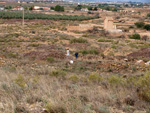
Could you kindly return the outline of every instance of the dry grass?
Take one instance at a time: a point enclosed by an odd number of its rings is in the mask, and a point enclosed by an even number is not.
[[[52,21],[49,25],[44,24],[36,22],[31,25],[30,23],[26,23],[24,29],[19,27],[18,23],[13,26],[8,24],[7,31],[8,35],[3,35],[0,39],[0,47],[1,51],[0,60],[0,78],[0,112],[7,113],[11,113],[15,112],[18,113],[23,112],[36,113],[40,112],[59,113],[134,113],[134,111],[138,110],[138,112],[143,111],[149,112],[150,108],[150,103],[146,101],[149,100],[149,83],[148,79],[144,79],[148,76],[142,76],[146,71],[150,71],[148,67],[136,65],[134,60],[124,61],[124,59],[129,53],[137,51],[139,47],[149,47],[149,41],[145,42],[141,40],[136,41],[125,39],[120,39],[116,38],[114,39],[102,38],[98,35],[94,38],[90,38],[86,39],[86,37],[80,38],[70,35],[71,33],[67,34],[61,29],[64,29],[69,21],[56,22]],[[25,57],[25,53],[31,53],[34,51],[41,54],[37,54]],[[65,56],[67,47],[70,49],[70,57]],[[63,28],[59,28],[62,32],[58,30],[54,31],[50,30],[62,25]],[[74,53],[78,51],[79,53],[79,58],[75,60]],[[70,59],[74,59],[74,64],[69,63]],[[40,55],[44,57],[44,58],[39,59]],[[18,31],[20,33],[14,33],[14,31]],[[138,80],[138,84],[134,84],[137,82]]]

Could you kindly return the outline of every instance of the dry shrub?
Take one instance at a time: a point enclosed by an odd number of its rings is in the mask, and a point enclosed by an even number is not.
[[[49,102],[45,104],[45,110],[46,108],[45,112],[48,113],[67,113],[66,108],[64,108],[64,107],[59,105],[55,105],[50,102]]]
[[[150,102],[150,72],[147,73],[143,76],[139,77],[138,82],[137,80],[137,84],[138,88],[137,91],[139,98],[140,98],[148,102]]]
[[[110,84],[119,85],[124,84],[124,82],[123,78],[115,75],[113,75],[109,77],[108,80]]]
[[[56,77],[63,77],[63,79],[66,75],[66,72],[62,70],[54,70],[48,75]]]
[[[73,75],[69,77],[69,81],[70,80],[73,82],[78,82],[79,81],[79,77],[77,75]]]
[[[100,76],[98,75],[100,74],[94,73],[92,74],[90,74],[88,78],[89,81],[94,82],[98,82],[102,81],[103,78]]]

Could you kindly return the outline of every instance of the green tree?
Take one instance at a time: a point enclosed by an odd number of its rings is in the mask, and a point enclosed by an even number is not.
[[[76,10],[81,10],[82,9],[82,5],[78,5],[75,9]]]
[[[140,40],[141,38],[139,34],[134,34],[132,35],[128,38]]]
[[[29,7],[29,10],[33,10],[33,7]]]
[[[150,13],[146,15],[148,16],[146,17],[150,17]]]
[[[92,10],[94,8],[90,6],[89,8],[88,6],[88,10]]]
[[[55,10],[55,7],[50,7],[51,10]]]
[[[118,9],[116,8],[114,8],[113,11],[117,12]]]
[[[97,7],[94,7],[94,10],[97,11],[98,10]]]
[[[12,9],[12,7],[11,6],[7,6],[7,7],[4,8],[6,9]]]
[[[62,11],[63,12],[64,11],[64,7],[59,5],[56,5],[55,7],[55,11]]]
[[[135,23],[136,27],[140,28],[144,27],[145,23],[143,22],[137,22]]]

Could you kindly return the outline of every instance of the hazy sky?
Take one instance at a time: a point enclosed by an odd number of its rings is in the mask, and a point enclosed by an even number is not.
[[[136,2],[150,2],[150,0],[102,0],[104,1],[118,1],[129,2],[129,1]],[[100,0],[100,1],[101,1],[101,0]]]

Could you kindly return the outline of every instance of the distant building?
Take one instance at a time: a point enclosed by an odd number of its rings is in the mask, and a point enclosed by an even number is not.
[[[109,32],[114,33],[121,33],[123,31],[121,30],[116,28],[116,25],[114,25],[113,18],[111,17],[106,17],[106,19],[104,21],[104,29]]]
[[[113,22],[113,18],[111,17],[106,17],[106,19],[104,21],[104,29],[106,30],[110,29],[114,29],[115,28]]]
[[[34,6],[33,9],[35,10],[39,10],[41,8],[38,6]]]
[[[18,11],[23,10],[25,8],[18,6],[16,7],[15,7],[11,10]]]
[[[88,8],[82,8],[81,11],[89,12],[87,11],[89,11]]]
[[[3,11],[5,9],[1,7],[0,6],[0,11]]]
[[[50,8],[49,7],[45,7],[35,6],[32,8],[35,10],[50,10]]]

